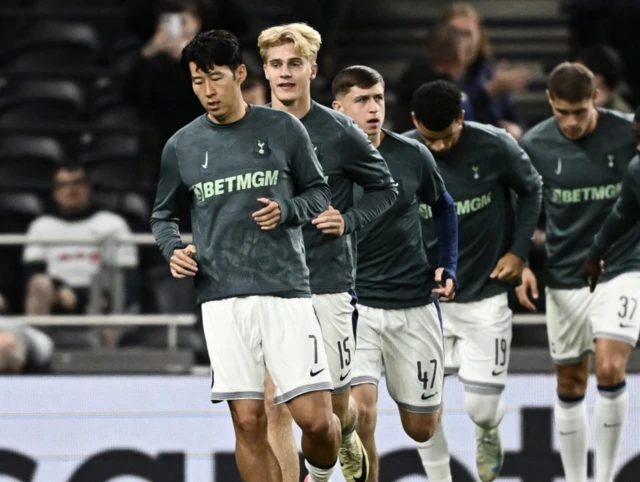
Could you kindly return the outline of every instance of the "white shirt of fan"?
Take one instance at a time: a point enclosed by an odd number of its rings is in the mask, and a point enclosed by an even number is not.
[[[45,245],[27,242],[23,254],[24,264],[44,262],[47,267],[47,273],[50,277],[58,279],[71,287],[87,287],[91,285],[93,277],[97,274],[102,261],[122,268],[130,268],[138,266],[138,255],[135,243],[122,243],[111,253],[101,253],[99,245],[62,244],[56,245]],[[109,237],[124,239],[131,238],[131,231],[125,220],[119,215],[106,211],[99,211],[84,219],[76,220],[68,220],[48,215],[39,217],[32,222],[27,232],[27,237],[36,238],[74,239],[103,240]]]

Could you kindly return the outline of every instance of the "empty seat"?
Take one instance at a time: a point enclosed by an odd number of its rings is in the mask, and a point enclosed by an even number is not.
[[[148,203],[140,194],[132,192],[124,194],[117,192],[94,191],[94,201],[98,207],[117,213],[124,217],[128,223],[133,232],[148,232],[149,224],[150,211]]]
[[[107,190],[134,190],[139,187],[140,177],[140,163],[137,138],[129,136],[111,136],[107,137],[100,137],[91,145],[90,150],[79,157],[88,170],[91,181],[99,188]]]
[[[49,21],[34,24],[25,30],[10,50],[10,65],[14,68],[20,70],[38,71],[45,70],[64,70],[81,68],[97,64],[100,50],[99,36],[91,25]]]
[[[50,190],[55,169],[65,160],[65,154],[59,143],[54,139],[43,137],[35,137],[17,136],[0,139],[0,188],[7,191]]]
[[[125,103],[118,99],[110,99],[98,103],[94,117],[95,124],[102,127],[136,127],[140,125],[140,121],[138,111],[132,106]]]
[[[78,122],[82,119],[85,107],[85,97],[81,88],[73,82],[58,80],[43,81],[37,80],[16,82],[7,89],[7,93],[0,101],[0,128],[8,127],[58,126]]]
[[[32,193],[2,193],[0,196],[0,232],[11,233],[21,233],[25,232],[32,221],[43,213],[43,207],[42,202],[38,196]]]
[[[121,0],[35,0],[34,7],[41,9],[58,9],[62,8],[77,9],[89,9],[116,8],[122,5],[123,1]]]

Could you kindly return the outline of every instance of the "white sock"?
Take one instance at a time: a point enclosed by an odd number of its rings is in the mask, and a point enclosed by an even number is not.
[[[629,405],[629,397],[626,388],[626,381],[614,386],[598,386],[598,392],[595,409],[594,426],[596,449],[596,482],[613,482],[621,441],[625,430]]]
[[[329,482],[331,479],[331,477],[335,470],[335,463],[329,468],[320,468],[313,465],[306,460],[305,461],[305,465],[309,473],[310,482]]]
[[[486,431],[490,430],[498,426],[501,422],[504,416],[505,411],[504,404],[501,398],[501,394],[481,394],[465,390],[465,410],[476,425]]]
[[[584,397],[575,400],[557,399],[554,410],[555,425],[557,430],[561,457],[565,475],[565,482],[587,482],[587,461],[589,438],[589,430]]]
[[[450,466],[450,457],[447,442],[441,422],[439,422],[435,432],[431,439],[426,442],[417,444],[418,451],[429,482],[452,482]]]

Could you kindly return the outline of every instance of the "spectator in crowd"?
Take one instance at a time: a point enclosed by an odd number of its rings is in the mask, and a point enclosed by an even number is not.
[[[0,318],[0,374],[35,373],[47,373],[51,371],[51,359],[54,347],[52,340],[42,332],[31,327],[8,322]]]
[[[98,245],[80,245],[75,243],[47,245],[27,241],[23,255],[27,285],[25,310],[27,315],[44,315],[54,313],[79,314],[86,313],[89,307],[92,282],[99,271],[102,262],[125,269],[137,268],[138,261],[136,245],[126,243],[119,245],[117,250],[104,256]],[[67,237],[71,238],[104,239],[110,237],[127,238],[131,232],[125,220],[117,214],[97,209],[91,202],[91,186],[84,168],[80,165],[71,164],[59,168],[54,175],[53,194],[55,209],[53,213],[36,218],[29,227],[27,237],[33,239],[50,237],[58,239]]]
[[[258,105],[263,105],[267,104],[267,90],[265,84],[261,80],[254,77],[247,77],[247,79],[242,83],[241,88],[244,101],[249,104]]]
[[[623,79],[624,68],[623,63],[617,51],[611,47],[606,45],[597,45],[583,51],[578,57],[578,61],[583,64],[593,72],[595,76],[595,80],[598,91],[596,101],[597,106],[625,113],[631,113],[634,111],[624,98],[619,91],[620,86]]]
[[[398,104],[396,108],[396,117],[394,121],[394,131],[403,132],[414,128],[410,113],[413,94],[422,84],[436,80],[445,80],[459,84],[465,76],[466,62],[465,44],[462,36],[455,28],[442,23],[429,32],[426,43],[425,56],[417,59],[412,62],[401,77],[396,87],[396,91],[398,95]],[[473,108],[466,97],[462,105],[465,112],[465,119],[474,120]]]
[[[203,109],[192,91],[190,78],[185,73],[180,63],[182,48],[201,30],[202,20],[197,0],[161,0],[157,5],[153,14],[155,21],[155,30],[149,41],[141,48],[139,57],[125,81],[124,96],[128,102],[138,108],[142,120],[147,127],[152,127],[149,138],[145,144],[148,150],[145,154],[148,163],[153,164],[147,170],[154,181],[156,177],[162,148],[168,139],[179,129],[203,113]]]
[[[440,22],[450,25],[459,31],[464,40],[466,73],[461,83],[462,88],[470,98],[476,121],[504,128],[518,140],[523,134],[520,119],[516,111],[510,95],[524,89],[530,81],[531,74],[527,68],[511,68],[505,63],[495,64],[491,62],[491,48],[479,14],[475,8],[470,3],[454,3],[445,11]]]

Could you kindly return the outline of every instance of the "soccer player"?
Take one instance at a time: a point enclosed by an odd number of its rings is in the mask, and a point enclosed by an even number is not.
[[[265,366],[274,380],[277,401],[287,403],[294,419],[303,432],[302,447],[316,481],[329,481],[337,459],[340,442],[340,424],[330,408],[332,384],[319,325],[313,311],[301,227],[329,207],[330,192],[304,127],[294,116],[264,107],[246,105],[242,98],[241,84],[247,75],[237,38],[222,29],[199,34],[183,49],[182,64],[190,73],[193,89],[207,113],[178,131],[165,146],[151,225],[156,240],[175,278],[194,277],[212,369],[211,401],[229,403],[236,436],[236,459],[242,480],[252,482],[282,482],[282,474],[268,440],[264,398]],[[194,243],[184,247],[178,228],[179,203],[186,195],[190,201]]]
[[[533,128],[523,137],[522,144],[542,177],[544,185],[543,198],[546,217],[546,317],[551,356],[556,366],[558,399],[553,410],[566,482],[586,482],[589,429],[584,399],[589,373],[590,353],[595,349],[596,378],[598,391],[594,420],[596,451],[596,482],[612,482],[629,405],[625,381],[626,366],[632,348],[637,343],[640,317],[635,315],[635,305],[640,288],[640,231],[628,232],[606,250],[607,265],[600,288],[592,295],[584,284],[581,267],[594,237],[618,198],[624,174],[635,153],[636,146],[632,133],[632,122],[618,113],[595,107],[594,103],[597,93],[592,72],[582,65],[568,62],[559,65],[549,74],[547,95],[554,115]],[[526,268],[523,273],[523,283],[517,290],[519,300],[525,307],[533,308],[527,291],[537,292],[536,277]]]
[[[379,73],[367,66],[352,66],[340,72],[333,81],[334,108],[349,115],[369,137],[386,161],[398,185],[399,197],[392,208],[358,232],[356,289],[358,293],[360,318],[357,336],[357,357],[352,384],[353,395],[358,405],[358,432],[368,452],[371,468],[369,482],[378,482],[379,472],[374,435],[377,412],[378,383],[384,368],[389,393],[398,406],[404,431],[416,442],[427,442],[435,432],[439,416],[443,389],[443,342],[439,306],[434,294],[446,300],[454,297],[458,237],[455,206],[437,170],[433,157],[423,145],[382,128],[385,118],[384,81]],[[419,212],[420,201],[432,206],[438,235],[440,258],[435,280],[441,284],[435,288],[423,246]]]
[[[607,251],[614,243],[632,229],[637,229],[637,223],[640,217],[640,108],[635,112],[633,131],[636,138],[636,150],[637,154],[630,163],[625,177],[622,184],[622,190],[613,209],[594,238],[586,260],[583,265],[583,276],[593,293],[602,274],[602,270]]]
[[[350,402],[350,391],[356,347],[355,336],[357,317],[355,292],[355,232],[390,208],[397,197],[397,189],[385,162],[359,127],[349,117],[312,101],[310,93],[311,82],[315,77],[318,69],[316,60],[321,44],[321,35],[315,30],[302,22],[269,28],[263,31],[258,38],[258,45],[264,64],[264,71],[271,88],[272,107],[292,114],[301,120],[309,135],[332,192],[331,207],[309,224],[303,226],[303,230],[313,303],[320,322],[334,389],[332,400],[334,413],[341,419],[343,437],[340,452],[342,472],[348,482],[366,481],[368,465],[364,448],[355,430],[357,418],[355,402]],[[290,417],[286,413],[286,407],[267,410],[271,439],[282,467],[286,482],[299,481],[298,457],[293,440]],[[363,197],[354,205],[353,194],[354,183],[364,189]]]
[[[448,81],[434,81],[421,86],[413,96],[412,117],[416,129],[411,135],[423,142],[433,154],[448,190],[456,200],[459,238],[458,271],[459,288],[455,302],[442,304],[446,373],[456,372],[465,389],[465,409],[476,427],[476,460],[479,477],[484,482],[493,481],[500,473],[504,456],[500,436],[500,424],[504,414],[504,406],[501,397],[507,379],[512,331],[512,313],[508,306],[507,292],[521,275],[541,209],[542,181],[526,154],[505,130],[464,120],[461,90]],[[440,423],[436,435],[429,441],[417,446],[429,480],[435,482],[451,482],[448,446]],[[425,241],[429,259],[433,259],[433,252],[437,245],[437,236],[430,209],[422,209]],[[517,210],[513,210],[512,191],[517,194]]]

